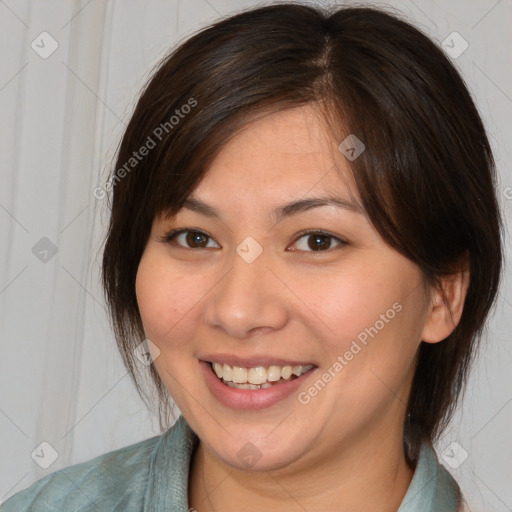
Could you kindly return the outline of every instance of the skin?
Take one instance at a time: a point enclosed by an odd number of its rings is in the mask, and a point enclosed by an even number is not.
[[[193,194],[216,209],[219,217],[210,217],[184,208],[172,219],[156,218],[138,270],[135,290],[146,334],[161,352],[153,363],[172,397],[200,440],[192,461],[189,482],[189,505],[201,512],[211,510],[234,511],[276,509],[283,511],[397,511],[413,476],[403,451],[403,422],[420,341],[438,343],[451,333],[461,315],[468,276],[465,272],[446,278],[442,283],[451,313],[437,290],[428,290],[419,267],[383,242],[362,211],[325,205],[278,220],[271,215],[274,207],[306,197],[334,195],[357,205],[358,196],[345,158],[328,134],[318,107],[309,105],[270,114],[248,125],[226,144]],[[401,309],[308,404],[299,403],[297,392],[273,406],[255,411],[241,411],[224,406],[212,396],[198,368],[198,358],[220,352],[249,357],[261,354],[310,362],[319,367],[298,391],[305,391],[349,349],[353,341],[398,302]],[[165,242],[165,236],[171,229],[188,227],[204,231],[210,238],[198,238],[207,248],[187,245],[186,234]],[[237,246],[249,235],[261,245],[263,253],[249,264],[236,253]],[[249,470],[236,454],[248,442],[254,443],[262,457]],[[314,235],[299,236],[304,229],[323,230],[340,239],[322,238],[323,249],[314,251]]]

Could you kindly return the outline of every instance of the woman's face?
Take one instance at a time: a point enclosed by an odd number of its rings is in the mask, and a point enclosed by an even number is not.
[[[208,451],[230,466],[263,470],[308,467],[364,446],[369,453],[384,440],[401,438],[405,406],[414,370],[415,357],[430,307],[420,269],[385,243],[357,205],[358,198],[345,157],[338,149],[339,142],[328,138],[319,112],[312,105],[274,113],[249,125],[225,146],[189,199],[195,199],[172,219],[156,218],[138,270],[136,286],[137,298],[147,338],[156,346],[154,365],[175,402]],[[265,382],[262,389],[237,389],[248,379],[255,383]],[[212,371],[210,363],[217,363],[229,385],[222,382]],[[189,230],[166,240],[166,234],[175,229]],[[289,367],[300,375],[292,379]]]

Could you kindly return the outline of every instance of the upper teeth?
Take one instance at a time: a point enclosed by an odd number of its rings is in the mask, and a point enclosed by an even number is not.
[[[258,385],[268,382],[276,382],[282,378],[289,381],[292,375],[299,376],[305,373],[311,369],[314,365],[298,366],[282,366],[272,365],[267,368],[263,367],[246,368],[217,363],[215,361],[213,368],[218,377],[228,382],[241,383],[239,384],[248,383]]]

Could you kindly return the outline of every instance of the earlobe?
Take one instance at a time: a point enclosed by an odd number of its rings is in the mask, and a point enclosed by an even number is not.
[[[442,341],[450,335],[459,323],[462,313],[470,279],[469,264],[467,255],[463,259],[464,266],[458,267],[462,269],[441,278],[439,287],[432,291],[432,297],[429,312],[427,316],[422,334],[422,341],[429,343],[436,343]]]

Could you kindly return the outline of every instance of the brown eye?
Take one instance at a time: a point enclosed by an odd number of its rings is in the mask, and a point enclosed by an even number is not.
[[[308,238],[308,247],[314,250],[326,250],[330,248],[331,244],[331,237],[324,235],[310,235],[306,238]]]
[[[307,252],[325,252],[330,249],[345,245],[346,245],[346,242],[333,235],[327,233],[312,231],[303,234],[295,243],[296,248],[292,249]]]
[[[195,232],[188,232],[186,235],[185,240],[189,247],[206,247],[208,244],[208,237],[205,235],[201,233]]]
[[[210,236],[203,232],[185,229],[183,229],[171,233],[165,237],[165,241],[181,247],[190,249],[205,248],[211,248],[210,243],[214,243],[213,248],[219,248],[220,246],[213,241]]]

